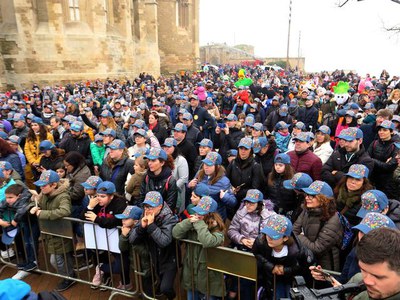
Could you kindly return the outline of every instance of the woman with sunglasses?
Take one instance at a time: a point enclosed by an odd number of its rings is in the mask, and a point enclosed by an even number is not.
[[[303,211],[293,225],[293,230],[302,244],[313,252],[317,263],[324,269],[336,271],[340,271],[339,249],[343,236],[343,229],[336,210],[336,206],[334,198],[334,194],[331,188],[326,182],[320,181],[315,181],[307,188],[302,189],[305,194],[305,202]]]

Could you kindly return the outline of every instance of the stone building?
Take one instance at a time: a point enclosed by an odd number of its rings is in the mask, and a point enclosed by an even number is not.
[[[200,47],[200,58],[202,63],[207,63],[215,65],[222,64],[238,64],[245,61],[262,61],[266,64],[273,64],[276,62],[282,61],[286,62],[286,57],[278,57],[264,58],[254,55],[254,47],[250,45],[238,45],[231,47],[225,44],[213,44]],[[297,67],[299,70],[304,70],[305,66],[305,57],[289,57],[289,65],[293,68]]]
[[[147,72],[157,76],[161,73],[176,72],[180,70],[195,70],[200,61],[199,56],[199,0],[0,0],[0,87],[29,87],[32,83],[45,84],[68,82],[84,79],[135,77],[141,72]]]

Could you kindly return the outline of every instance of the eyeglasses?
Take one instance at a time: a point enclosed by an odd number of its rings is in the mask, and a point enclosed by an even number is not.
[[[306,194],[305,197],[306,198],[314,199],[316,196],[314,195]]]

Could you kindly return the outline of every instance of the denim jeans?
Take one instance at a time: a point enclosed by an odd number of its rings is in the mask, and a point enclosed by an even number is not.
[[[25,244],[26,252],[26,262],[29,263],[35,261],[38,253],[38,241],[40,234],[40,232],[38,222],[36,216],[30,218],[30,227],[28,222],[22,222],[21,225],[22,230],[23,234],[23,239]]]
[[[53,267],[57,270],[57,273],[61,275],[73,277],[74,273],[73,268],[73,260],[71,252],[68,252],[64,257],[64,254],[51,254],[50,257],[50,262]]]

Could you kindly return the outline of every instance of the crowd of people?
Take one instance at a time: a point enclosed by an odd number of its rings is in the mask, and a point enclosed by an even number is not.
[[[112,285],[111,274],[120,274],[119,289],[132,290],[130,275],[133,251],[140,252],[144,291],[160,299],[174,299],[178,259],[174,240],[189,239],[202,243],[186,249],[182,267],[182,283],[189,299],[218,299],[223,297],[249,299],[258,291],[260,299],[288,298],[293,277],[300,274],[310,283],[313,277],[321,288],[363,278],[368,290],[353,299],[399,299],[400,268],[398,246],[388,250],[385,259],[372,260],[357,246],[363,243],[377,247],[368,237],[384,226],[386,235],[398,239],[400,224],[400,79],[383,71],[379,78],[340,71],[308,74],[297,71],[263,70],[255,66],[232,66],[226,65],[197,72],[157,78],[144,73],[133,80],[100,80],[32,88],[18,91],[14,89],[0,94],[0,195],[1,257],[6,260],[25,247],[25,259],[14,278],[22,279],[38,266],[37,251],[41,220],[50,220],[57,229],[57,221],[68,216],[94,223],[105,229],[122,226],[118,253],[93,258],[96,265],[91,288],[96,289]],[[250,281],[207,271],[204,248],[223,245],[254,254],[258,264],[259,286]],[[57,272],[66,277],[55,288],[63,292],[74,284],[73,246],[85,250],[83,227],[74,223],[74,243],[55,237],[46,240],[50,262]],[[379,289],[381,277],[368,281],[368,266],[383,261],[398,275],[391,278],[392,285]],[[9,246],[12,242],[9,232],[16,229],[20,232],[14,239],[15,249]],[[322,270],[340,271],[340,278],[334,278]],[[240,85],[243,72],[247,74],[246,85]]]

